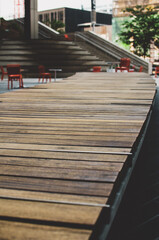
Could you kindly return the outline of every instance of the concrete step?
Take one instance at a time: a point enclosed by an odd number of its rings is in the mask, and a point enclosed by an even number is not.
[[[52,45],[46,46],[48,45],[34,45],[36,46],[28,45],[5,45],[4,47],[3,45],[3,50],[30,50],[34,51],[42,48],[44,49],[48,49],[52,50],[57,49],[55,50],[59,49],[63,50],[67,49],[72,50],[70,49],[75,50],[80,50],[78,51],[82,50],[79,46],[75,46],[75,45],[68,46]],[[2,50],[2,47],[1,48]]]
[[[66,55],[60,54],[59,55],[53,54],[51,53],[46,55],[33,53],[34,54],[14,54],[8,55],[10,54],[5,55],[1,55],[0,53],[0,61],[8,61],[13,60],[20,61],[24,61],[26,60],[31,61],[33,59],[42,60],[46,61],[45,60],[59,61],[70,60],[91,61],[97,61],[100,59],[95,56],[87,55],[86,56],[78,55],[64,54]]]
[[[69,76],[76,72],[91,71],[93,66],[105,66],[105,62],[89,52],[89,51],[83,49],[75,43],[65,41],[45,40],[35,40],[31,41],[1,41],[0,52],[0,65],[5,66],[8,64],[20,64],[24,70],[23,75],[27,75],[31,76],[35,75],[38,76],[38,65],[45,65],[46,69],[53,68],[61,68],[62,70],[61,76],[65,74],[69,75]]]
[[[19,41],[15,40],[14,41],[10,40],[0,41],[0,43],[3,43],[3,45],[26,45],[24,46],[29,45],[35,45],[39,44],[38,45],[44,44],[51,45],[49,44],[64,45],[76,45],[76,43],[71,41],[65,41],[55,40],[51,39],[53,40],[49,40],[43,39],[44,40],[39,39],[35,39],[33,40],[25,40],[27,41],[17,40]]]
[[[79,66],[77,67],[84,66],[96,66],[94,65],[102,66],[106,66],[105,62],[97,60],[88,60],[86,61],[74,59],[72,60],[67,59],[69,60],[63,59],[65,60],[59,59],[40,59],[34,59],[34,60],[30,58],[29,60],[29,58],[23,59],[25,58],[20,59],[12,58],[7,58],[9,59],[5,59],[1,60],[0,58],[0,65],[5,66],[8,64],[20,64],[21,66],[36,65],[34,64],[39,65],[44,64],[42,65],[48,66],[52,65],[59,66],[63,65],[66,66]]]
[[[79,55],[84,57],[86,56],[88,56],[97,57],[92,55],[87,51],[83,50],[75,50],[71,51],[68,49],[62,49],[61,51],[56,49],[51,49],[53,50],[47,49],[37,49],[35,53],[33,50],[25,49],[24,50],[22,49],[18,50],[18,51],[14,49],[10,50],[6,49],[1,50],[0,48],[0,56],[9,56],[14,55],[18,56],[23,55],[21,56],[26,55],[37,55],[41,54],[44,55],[45,53],[46,57],[48,55],[57,55],[55,56],[64,55],[62,56],[69,55],[67,56],[74,55]]]

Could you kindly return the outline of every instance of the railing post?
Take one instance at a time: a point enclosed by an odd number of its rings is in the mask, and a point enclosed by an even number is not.
[[[150,74],[151,76],[152,72],[152,63],[150,61],[148,64],[148,74]]]

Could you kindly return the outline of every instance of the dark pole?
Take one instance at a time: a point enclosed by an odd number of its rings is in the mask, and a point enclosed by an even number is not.
[[[91,0],[91,16],[92,30],[94,31],[96,20],[96,0]]]
[[[96,10],[96,0],[91,0],[91,8],[92,10]]]
[[[30,17],[31,19],[30,12],[30,0],[25,0],[25,11],[24,26],[24,30],[26,39],[31,39],[31,21]]]

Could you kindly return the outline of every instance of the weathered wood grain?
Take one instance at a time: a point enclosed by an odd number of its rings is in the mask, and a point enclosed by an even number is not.
[[[21,222],[1,221],[0,219],[0,232],[2,237],[3,235],[3,239],[13,240],[14,239],[18,240],[27,239],[38,240],[36,239],[47,240],[45,239],[50,240],[55,239],[59,240],[63,239],[63,240],[67,239],[72,240],[88,240],[90,235],[92,231],[91,229],[83,229],[63,227],[54,226],[50,226],[39,224],[32,224]]]
[[[0,205],[4,207],[1,210],[1,214],[2,216],[19,218],[28,219],[48,221],[56,222],[80,224],[91,225],[95,224],[96,220],[100,213],[101,209],[101,207],[97,207],[81,206],[62,204],[37,202],[18,200],[0,199]]]
[[[46,201],[55,201],[61,203],[59,202],[77,203],[96,204],[105,204],[107,201],[107,197],[105,196],[77,195],[73,195],[65,193],[56,193],[44,191],[45,192],[21,190],[12,189],[0,188],[0,196],[4,198],[13,198],[30,199]],[[102,191],[106,193],[106,190],[103,188],[102,190],[102,185],[100,184],[98,184],[98,186],[101,190]],[[55,184],[60,186],[60,181],[56,180],[53,183],[54,186]],[[107,191],[107,195],[109,195],[113,184],[110,184],[109,191],[108,193]],[[65,181],[64,183],[63,181],[63,187],[66,186],[64,187],[68,186]],[[79,182],[75,185],[76,188],[79,184],[80,186]],[[12,177],[11,181],[14,181],[14,178]],[[2,179],[1,177],[1,181],[3,181]],[[91,189],[91,185],[90,183],[90,187]],[[93,189],[93,185],[92,183],[92,187]],[[7,178],[3,179],[6,180],[6,179]],[[95,187],[95,182],[94,185]]]

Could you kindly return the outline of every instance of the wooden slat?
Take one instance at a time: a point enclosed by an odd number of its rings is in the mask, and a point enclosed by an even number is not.
[[[20,240],[24,238],[25,235],[25,239],[37,239],[46,240],[44,239],[50,240],[55,239],[59,240],[64,239],[75,240],[88,240],[89,237],[92,231],[91,229],[83,229],[73,228],[73,229],[66,227],[50,226],[38,224],[23,223],[19,222],[4,221],[0,221],[0,232],[4,239],[13,240],[13,239]]]
[[[42,200],[47,201],[47,200],[51,201],[64,202],[78,203],[93,204],[106,204],[107,200],[107,197],[105,196],[97,196],[79,195],[74,195],[63,193],[62,194],[58,193],[45,192],[21,190],[10,189],[0,188],[0,198],[16,198],[33,199]],[[57,182],[60,187],[60,181],[56,181],[52,182],[55,184]],[[65,186],[66,188],[67,185],[64,181],[63,186]],[[106,192],[106,190],[101,188],[102,191],[106,193]],[[112,185],[113,184],[110,184],[110,190]],[[110,191],[107,193],[109,196]],[[12,180],[14,181],[12,177],[11,182]],[[77,187],[77,184],[74,186]],[[98,185],[99,187],[100,189],[100,185]],[[91,183],[90,186],[91,188]],[[93,183],[92,186],[93,188]]]
[[[102,207],[77,206],[75,205],[45,203],[26,201],[12,200],[4,199],[0,199],[0,205],[4,207],[1,210],[1,214],[2,216],[19,218],[28,219],[48,221],[56,222],[80,224],[91,225],[95,224],[96,220],[100,213]],[[68,214],[64,214],[65,211]]]
[[[113,182],[115,181],[119,171],[122,170],[120,166],[116,171],[102,170],[104,171],[94,170],[76,169],[76,170],[68,168],[57,168],[45,167],[22,166],[2,165],[1,164],[0,173],[1,175],[22,176],[34,177],[41,178],[61,179],[73,180],[98,181],[109,182]]]
[[[55,193],[68,194],[77,195],[88,196],[105,197],[107,198],[110,194],[112,190],[113,186],[113,183],[111,183],[103,184],[103,180],[102,182],[84,181],[74,180],[74,181],[59,179],[50,179],[30,177],[12,176],[8,176],[2,175],[4,176],[0,176],[0,186],[1,188],[21,190],[27,190],[33,191]]]
[[[18,165],[26,167],[42,167],[40,166],[47,168],[59,168],[63,169],[68,168],[74,170],[72,169],[84,170],[88,170],[107,171],[119,171],[119,169],[121,169],[123,165],[124,164],[120,162],[102,161],[81,161],[65,160],[63,159],[62,161],[53,159],[48,160],[42,159],[31,158],[25,159],[26,158],[7,157],[0,157],[0,165],[3,167],[2,165],[9,165],[18,166]]]

